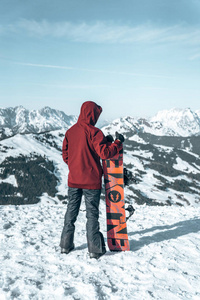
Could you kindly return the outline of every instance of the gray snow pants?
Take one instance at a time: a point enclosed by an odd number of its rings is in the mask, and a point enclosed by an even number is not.
[[[86,216],[87,220],[86,225],[87,238],[88,250],[91,253],[105,253],[105,244],[104,239],[102,234],[99,230],[99,206],[101,190],[94,190],[74,188],[69,187],[68,192],[68,201],[67,210],[65,216],[64,225],[61,236],[60,247],[67,249],[71,249],[74,240],[75,224],[79,211],[81,203],[82,196],[84,195],[85,199],[86,211]]]

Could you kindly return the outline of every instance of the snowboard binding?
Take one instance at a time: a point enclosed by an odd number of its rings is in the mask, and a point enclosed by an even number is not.
[[[127,210],[129,212],[129,216],[127,218],[126,216],[126,221],[134,214],[135,210],[132,205],[128,205],[128,207],[124,210]]]

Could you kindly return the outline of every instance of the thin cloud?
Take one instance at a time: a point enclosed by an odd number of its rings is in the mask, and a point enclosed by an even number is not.
[[[200,59],[200,53],[198,53],[194,55],[189,58],[191,60],[195,60]]]
[[[128,72],[118,71],[111,71],[94,69],[80,68],[71,67],[67,66],[54,65],[36,64],[30,63],[16,62],[13,64],[16,64],[29,67],[48,68],[57,69],[67,70],[71,70],[87,72],[103,73],[119,75],[135,76],[139,77],[143,77],[162,78],[175,78],[172,76],[168,76],[160,74],[145,74]]]
[[[47,68],[62,69],[71,70],[75,70],[76,68],[64,66],[51,65],[37,64],[29,63],[15,62],[15,64],[26,66],[32,67]]]
[[[123,25],[119,25],[112,22],[106,22],[98,21],[92,24],[84,22],[80,23],[64,22],[49,22],[45,20],[39,22],[34,20],[23,19],[15,24],[12,24],[6,27],[0,27],[0,32],[13,32],[16,34],[27,34],[27,35],[41,38],[45,37],[62,38],[75,42],[98,43],[119,43],[123,44],[144,43],[174,43],[195,44],[200,44],[200,29],[192,26],[184,26],[183,24],[166,27],[162,26],[163,27],[150,24],[145,24],[137,26]]]
[[[77,85],[54,84],[48,84],[36,83],[32,83],[32,85],[40,86],[45,87],[51,88],[68,89],[89,89],[96,88],[94,89],[99,88],[115,88],[114,86],[106,85]]]

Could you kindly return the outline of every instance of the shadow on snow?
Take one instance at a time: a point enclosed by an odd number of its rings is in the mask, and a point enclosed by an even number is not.
[[[183,221],[170,225],[159,226],[155,226],[151,228],[139,231],[133,232],[131,232],[127,235],[132,236],[133,236],[137,234],[142,235],[151,232],[159,230],[160,231],[150,236],[145,236],[141,237],[138,241],[134,240],[130,240],[130,248],[132,251],[136,251],[140,249],[144,246],[148,245],[152,243],[156,243],[172,239],[175,239],[182,236],[192,233],[197,233],[200,229],[200,219],[194,218],[194,219]]]

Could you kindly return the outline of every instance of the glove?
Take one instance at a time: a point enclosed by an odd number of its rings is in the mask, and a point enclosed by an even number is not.
[[[114,140],[112,136],[113,135],[108,135],[106,136],[107,142],[108,142],[112,143]]]
[[[123,135],[118,133],[119,132],[115,132],[116,137],[117,141],[118,139],[122,144],[124,141],[125,140]]]

